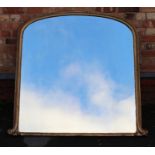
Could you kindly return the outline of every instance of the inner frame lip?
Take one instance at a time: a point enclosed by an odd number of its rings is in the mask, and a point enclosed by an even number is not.
[[[70,11],[66,11],[68,12],[55,13],[38,17],[34,18],[30,20],[25,23],[20,27],[19,28],[17,40],[17,57],[16,62],[15,81],[14,105],[13,120],[13,128],[8,130],[8,134],[13,135],[18,135],[45,136],[140,136],[147,135],[148,131],[143,129],[142,126],[141,102],[140,85],[140,79],[139,56],[138,39],[137,41],[138,35],[136,29],[132,24],[122,18],[119,17],[115,15],[109,15],[97,12],[91,11],[93,12],[76,11],[72,12]],[[24,30],[31,24],[40,20],[54,17],[58,17],[61,16],[88,16],[105,18],[109,19],[114,20],[123,24],[128,27],[131,31],[133,36],[134,62],[134,72],[135,86],[136,116],[136,132],[134,133],[55,133],[29,132],[20,132],[19,129],[19,110],[20,102],[19,104],[20,93],[21,73],[22,52],[22,46]]]

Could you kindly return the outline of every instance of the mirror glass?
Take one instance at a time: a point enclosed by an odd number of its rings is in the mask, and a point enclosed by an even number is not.
[[[19,132],[58,133],[136,133],[136,114],[135,91],[134,64],[133,34],[126,24],[124,24],[113,19],[93,16],[69,15],[65,16],[52,17],[39,20],[32,23],[26,27],[23,33],[22,48],[21,78],[20,89],[19,114]]]

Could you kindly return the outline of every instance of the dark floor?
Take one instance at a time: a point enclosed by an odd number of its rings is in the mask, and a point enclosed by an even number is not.
[[[149,132],[147,136],[139,137],[28,137],[16,136],[16,137],[8,135],[6,131],[10,128],[12,128],[12,123],[13,107],[11,103],[4,97],[2,102],[1,100],[0,105],[0,146],[155,146],[155,103],[154,105],[155,100],[153,100],[155,95],[152,95],[153,98],[151,98],[150,94],[154,92],[155,89],[154,84],[155,82],[151,83],[147,81],[143,81],[145,82],[142,85],[142,100],[146,102],[148,102],[148,104],[144,104],[142,108],[142,112],[143,128],[147,129]],[[8,85],[11,89],[9,93],[12,94],[12,87],[10,87],[13,83],[9,84]],[[1,88],[0,93],[4,92]],[[5,87],[3,88],[6,88],[6,84]],[[13,100],[12,97],[11,100]]]

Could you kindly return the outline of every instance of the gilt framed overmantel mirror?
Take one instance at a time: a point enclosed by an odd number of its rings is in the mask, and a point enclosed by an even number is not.
[[[64,13],[45,16],[33,19],[25,24],[21,29],[19,33],[19,41],[17,55],[16,85],[15,92],[14,115],[14,127],[8,131],[13,135],[26,135],[77,136],[124,136],[145,135],[146,131],[142,130],[141,115],[140,76],[139,75],[139,53],[137,45],[136,32],[133,26],[127,22],[121,19],[112,16],[108,16],[94,13]]]

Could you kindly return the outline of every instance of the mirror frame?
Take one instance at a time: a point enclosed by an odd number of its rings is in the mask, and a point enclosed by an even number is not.
[[[8,130],[8,133],[12,135],[23,135],[42,136],[139,136],[146,135],[147,131],[142,128],[142,124],[141,103],[140,74],[140,67],[139,69],[140,63],[139,56],[138,39],[137,41],[138,35],[134,26],[132,25],[127,21],[119,17],[105,14],[94,11],[90,12],[76,11],[78,12],[68,12],[54,13],[49,15],[45,15],[40,17],[34,18],[25,23],[19,30],[18,33],[18,40],[17,49],[16,64],[15,83],[14,104],[13,126],[13,128]],[[131,31],[133,35],[134,58],[134,69],[135,87],[136,107],[136,132],[134,133],[48,133],[28,132],[20,132],[18,128],[19,122],[19,110],[20,102],[19,104],[20,92],[21,72],[22,52],[23,33],[26,28],[27,27],[34,22],[35,22],[42,19],[53,17],[63,16],[67,16],[68,15],[76,15],[93,16],[111,19],[118,21],[127,26]]]

